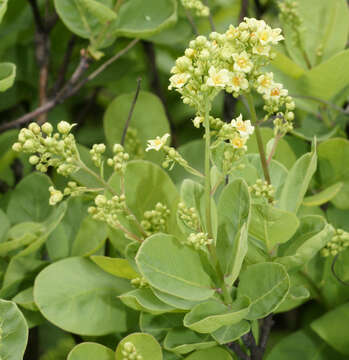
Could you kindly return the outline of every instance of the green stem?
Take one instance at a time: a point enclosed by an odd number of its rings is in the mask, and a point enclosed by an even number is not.
[[[207,106],[205,113],[204,121],[205,131],[205,193],[206,215],[206,230],[210,239],[214,239],[213,234],[212,228],[211,205],[211,198],[210,159],[210,134],[209,113],[209,109]],[[232,303],[232,300],[224,281],[224,275],[220,267],[217,254],[215,244],[208,247],[213,265],[217,273],[220,280],[220,284],[224,301],[228,305]]]
[[[270,178],[268,166],[264,149],[264,146],[258,121],[256,113],[252,95],[250,93],[246,95],[246,98],[251,117],[252,123],[253,123],[255,127],[255,131],[258,148],[263,171],[265,179],[269,185],[270,183],[271,185],[271,180]]]

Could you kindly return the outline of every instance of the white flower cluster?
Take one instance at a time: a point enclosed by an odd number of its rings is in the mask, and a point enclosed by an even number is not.
[[[127,163],[129,159],[129,154],[124,151],[124,147],[123,146],[119,144],[115,144],[113,148],[113,152],[114,154],[113,158],[109,158],[107,161],[107,164],[112,167],[113,167],[115,172],[119,174],[124,174],[125,172]]]
[[[94,144],[91,150],[90,151],[91,158],[94,164],[98,167],[100,167],[101,166],[103,161],[102,156],[103,153],[105,152],[106,148],[105,144]]]
[[[268,184],[268,182],[261,179],[258,179],[255,184],[249,187],[249,191],[255,196],[258,198],[261,198],[267,200],[270,204],[275,204],[274,198],[275,194],[275,189],[273,185],[272,184]]]
[[[90,189],[86,187],[80,186],[75,182],[73,181],[69,181],[63,192],[51,186],[49,188],[50,195],[49,204],[53,206],[62,201],[65,196],[70,196],[75,197],[83,195],[85,193],[98,191],[101,189]]]
[[[136,348],[132,342],[127,342],[123,344],[123,351],[122,349],[123,360],[143,360],[143,357],[137,353],[137,352]]]
[[[269,116],[279,112],[286,106],[285,116],[281,117],[287,122],[293,120],[294,102],[288,96],[288,91],[280,84],[273,81],[273,74],[263,72],[262,67],[268,64],[274,56],[271,47],[283,39],[280,28],[273,29],[262,20],[257,20],[253,18],[245,18],[245,21],[240,23],[238,27],[231,25],[227,31],[222,34],[215,32],[211,33],[208,40],[205,36],[199,36],[190,42],[189,47],[185,51],[185,55],[177,59],[175,65],[171,71],[173,75],[170,79],[169,90],[174,89],[182,95],[183,102],[196,108],[198,113],[193,125],[198,125],[208,103],[222,90],[226,91],[236,97],[248,92],[253,88],[262,95],[266,103],[265,109]]]
[[[184,202],[180,202],[178,205],[177,214],[178,217],[189,229],[194,230],[199,230],[200,226],[199,218],[197,214],[196,210],[194,207],[188,208]]]
[[[79,163],[79,155],[76,146],[75,138],[70,132],[74,125],[61,120],[57,127],[58,132],[53,134],[53,128],[51,124],[45,122],[41,127],[36,123],[31,123],[28,127],[21,130],[18,136],[18,142],[14,143],[12,147],[14,151],[35,154],[29,157],[29,162],[33,165],[35,165],[37,170],[43,172],[47,172],[49,166],[56,168],[58,173],[64,176],[68,176],[76,171],[80,168]]]
[[[191,10],[194,10],[197,16],[206,17],[208,17],[210,13],[210,11],[208,7],[203,4],[201,0],[181,0],[181,2],[184,8]]]

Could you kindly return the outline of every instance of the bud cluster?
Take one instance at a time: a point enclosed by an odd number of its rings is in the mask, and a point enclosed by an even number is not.
[[[103,161],[102,156],[103,153],[105,152],[106,148],[105,144],[94,144],[91,150],[90,149],[91,158],[96,167],[100,167],[101,166]]]
[[[165,232],[168,219],[170,215],[170,211],[167,206],[159,202],[156,205],[154,210],[146,211],[143,216],[143,220],[141,221],[141,225],[145,231],[146,235],[149,236],[155,233],[161,232]]]
[[[115,144],[113,148],[113,152],[114,154],[113,158],[110,158],[106,161],[109,166],[113,167],[115,172],[121,175],[125,173],[127,163],[129,159],[129,154],[124,151],[124,147],[123,146],[119,144]]]
[[[132,342],[125,342],[123,345],[122,356],[123,354],[123,360],[143,360],[143,357],[137,353],[137,352],[136,348]]]
[[[126,134],[124,147],[127,152],[132,158],[137,159],[142,159],[144,156],[144,150],[143,150],[141,141],[139,137],[137,129],[132,127],[128,127]]]
[[[49,166],[56,168],[58,173],[64,176],[68,176],[79,169],[79,155],[76,146],[75,138],[70,132],[74,125],[72,125],[62,120],[57,127],[58,132],[53,134],[53,128],[51,124],[45,122],[41,127],[36,123],[31,123],[28,127],[21,130],[18,136],[18,142],[14,143],[12,147],[14,151],[32,154],[29,159],[30,163],[35,166],[38,171],[47,172]]]
[[[282,21],[293,29],[293,34],[295,45],[299,42],[299,38],[300,32],[304,30],[303,27],[303,22],[299,14],[297,1],[291,0],[284,0],[283,2],[279,1],[278,4],[280,11],[280,15],[279,13],[280,18]]]
[[[344,250],[349,247],[349,233],[341,229],[337,229],[335,234],[331,240],[331,241],[327,243],[325,247],[321,250],[321,255],[324,257],[335,256]]]
[[[119,229],[121,224],[120,223],[118,216],[126,213],[126,201],[124,195],[117,196],[117,195],[113,196],[111,199],[107,199],[104,195],[97,195],[94,201],[95,205],[88,208],[88,212],[92,215],[94,219],[99,220],[105,222],[110,226],[114,228]]]
[[[268,182],[261,179],[258,179],[255,184],[249,187],[249,190],[252,194],[258,198],[262,198],[267,200],[270,203],[274,204],[275,202],[274,198],[275,192],[274,186],[272,184],[268,184]]]
[[[198,230],[200,227],[199,217],[198,216],[195,208],[194,207],[190,208],[188,208],[184,202],[180,202],[178,205],[177,214],[179,219],[189,228],[193,230]]]
[[[206,6],[203,4],[201,0],[181,0],[181,2],[184,8],[191,10],[194,10],[197,16],[205,17],[209,16],[210,12],[210,9]]]
[[[192,246],[193,247],[197,250],[206,250],[207,246],[209,246],[213,243],[213,239],[209,239],[207,233],[203,233],[202,232],[198,233],[192,233],[188,236],[187,241],[188,245]]]
[[[133,279],[132,278],[131,283],[132,285],[138,288],[143,288],[148,286],[149,285],[147,281],[144,277],[137,277]]]

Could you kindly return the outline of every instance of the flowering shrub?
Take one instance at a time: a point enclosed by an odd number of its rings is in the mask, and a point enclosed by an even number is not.
[[[220,10],[225,11],[224,5],[212,6],[200,0],[128,1],[81,0],[75,2],[55,0],[55,19],[42,15],[41,5],[32,0],[31,5],[37,28],[37,60],[40,65],[39,108],[17,119],[14,124],[30,124],[9,134],[3,169],[10,173],[9,160],[18,159],[26,176],[2,200],[0,242],[0,359],[32,359],[32,345],[27,346],[29,328],[32,343],[38,336],[42,359],[161,360],[289,359],[296,354],[301,358],[339,359],[348,355],[348,250],[349,244],[347,175],[342,167],[349,149],[345,136],[347,84],[338,79],[334,90],[320,88],[317,71],[337,66],[337,61],[348,61],[348,50],[332,55],[326,43],[311,48],[302,15],[302,4],[292,1],[278,2],[282,30],[268,25],[267,21],[246,16],[242,5],[239,24],[215,27]],[[59,19],[73,33],[90,41],[81,52],[79,64],[68,81],[58,79],[51,92],[47,91],[47,59],[39,50],[48,49],[51,22]],[[105,69],[138,44],[141,40],[150,64],[155,95],[142,90],[138,78],[136,93],[120,95],[109,104],[109,92],[114,93],[116,87],[104,78],[100,85],[97,78],[104,70],[112,78],[117,71]],[[82,115],[71,122],[48,117],[46,112],[78,94],[85,85],[95,82],[96,90]],[[108,103],[104,116],[104,135],[100,136],[98,123],[87,136],[85,118],[95,119],[99,113],[90,110],[92,100],[96,109]],[[173,66],[165,65],[164,40],[172,36],[178,44]],[[279,332],[277,325],[289,318],[290,310],[302,317],[302,324]],[[169,94],[165,96],[157,72],[157,59],[166,70]],[[135,38],[104,63],[115,41],[122,44],[121,36]],[[181,132],[173,119],[182,113],[193,122]],[[192,28],[194,34],[183,40],[177,34],[181,21]],[[14,77],[3,75],[0,67],[0,91],[13,86]],[[178,147],[177,134],[194,134],[196,140]],[[128,77],[133,71],[128,63],[140,58],[138,54],[129,56],[124,65]],[[195,33],[208,22],[212,31],[206,36]],[[7,1],[0,1],[0,21],[7,8]],[[103,63],[84,78],[91,63]],[[71,54],[69,50],[61,67],[67,67]],[[178,5],[185,16],[177,23]],[[348,35],[349,22],[338,15],[345,24]],[[337,0],[337,7],[343,10],[343,1]],[[158,60],[153,44],[159,44]],[[220,102],[224,102],[224,111],[220,111]]]

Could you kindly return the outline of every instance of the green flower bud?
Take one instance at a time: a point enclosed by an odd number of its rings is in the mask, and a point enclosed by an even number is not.
[[[69,123],[65,121],[62,121],[58,123],[57,129],[60,133],[64,135],[68,134],[73,126],[74,125],[70,125]]]
[[[42,130],[45,134],[50,135],[51,135],[52,131],[53,133],[53,128],[51,124],[47,122],[45,122],[41,127]]]
[[[40,160],[38,156],[32,155],[34,156],[30,156],[29,161],[29,162],[31,165],[35,165],[39,163]]]
[[[17,152],[21,152],[22,150],[22,145],[18,142],[14,143],[12,146],[12,150]]]
[[[34,133],[35,135],[39,135],[41,130],[39,125],[37,123],[33,122],[29,124],[28,129]]]

